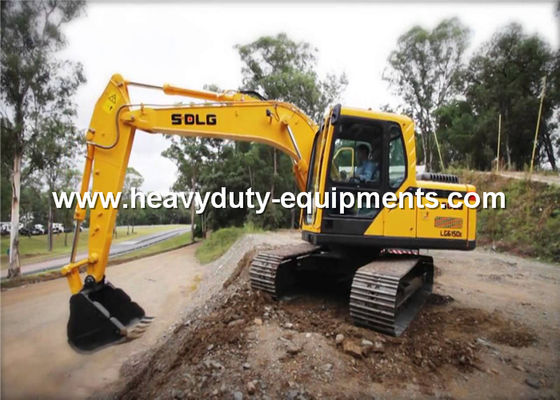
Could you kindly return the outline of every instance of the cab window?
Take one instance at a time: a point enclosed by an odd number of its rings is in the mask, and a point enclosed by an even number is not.
[[[401,129],[397,124],[392,124],[389,128],[389,187],[392,189],[398,189],[406,178],[406,164],[405,149],[403,141]]]
[[[382,160],[382,136],[383,130],[382,125],[373,121],[366,121],[355,119],[342,120],[337,129],[334,141],[332,163],[330,170],[330,178],[333,183],[354,186],[378,187],[381,182]]]

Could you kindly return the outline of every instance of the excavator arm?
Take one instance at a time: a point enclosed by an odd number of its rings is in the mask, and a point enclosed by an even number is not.
[[[293,161],[293,169],[296,182],[301,191],[305,189],[314,136],[318,128],[316,124],[293,104],[275,101],[266,101],[246,93],[236,92],[216,93],[179,88],[170,85],[154,86],[125,81],[120,75],[113,75],[106,88],[96,104],[86,137],[87,153],[81,188],[82,197],[88,190],[91,182],[91,192],[104,194],[121,192],[136,130],[171,135],[206,137],[257,142],[268,144],[287,154]],[[88,253],[86,259],[76,260],[77,245],[80,227],[86,216],[86,209],[77,206],[75,213],[76,227],[70,263],[62,268],[62,274],[66,276],[72,293],[68,326],[68,338],[71,345],[79,351],[89,351],[114,342],[133,337],[149,322],[143,310],[122,291],[105,281],[105,273],[117,212],[116,208],[106,208],[99,202],[90,211]],[[167,106],[131,103],[128,88],[133,85],[159,90],[168,95],[176,95],[205,100],[205,103],[177,104]],[[79,271],[82,266],[87,266],[86,276],[82,283]]]

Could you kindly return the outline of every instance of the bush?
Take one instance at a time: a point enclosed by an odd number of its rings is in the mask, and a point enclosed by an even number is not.
[[[503,192],[506,197],[506,209],[482,209],[478,210],[477,229],[477,241],[481,244],[490,244],[498,250],[509,251],[526,256],[536,257],[560,263],[560,187],[538,182],[505,178],[497,175],[463,171],[459,173],[462,182],[475,185],[479,194],[485,191]]]
[[[196,256],[199,261],[204,264],[216,260],[222,255],[243,235],[247,233],[254,233],[262,231],[251,224],[247,224],[242,227],[232,227],[220,229],[212,232],[206,240],[200,245],[196,251]]]

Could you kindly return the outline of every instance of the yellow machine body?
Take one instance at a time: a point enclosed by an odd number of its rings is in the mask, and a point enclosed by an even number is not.
[[[439,201],[446,201],[448,193],[455,191],[465,194],[476,189],[469,185],[416,179],[416,149],[413,120],[399,115],[337,106],[329,111],[320,127],[294,105],[283,102],[265,100],[251,93],[235,92],[215,93],[181,88],[169,85],[159,87],[129,82],[116,73],[110,80],[96,104],[86,137],[87,151],[81,192],[117,193],[121,192],[136,131],[174,135],[220,138],[265,143],[278,149],[292,158],[295,181],[300,191],[317,192],[322,196],[333,189],[384,193],[391,192],[398,196],[419,189],[436,192]],[[360,210],[347,214],[314,207],[311,213],[302,212],[301,220],[303,240],[318,246],[340,246],[370,248],[377,250],[384,248],[430,248],[473,249],[475,244],[476,211],[465,206],[455,209],[447,208],[423,209],[415,205],[403,209],[382,207],[365,214]],[[79,302],[88,302],[97,295],[93,314],[113,315],[119,302],[131,302],[125,294],[104,284],[105,274],[117,212],[115,208],[104,209],[99,201],[89,212],[88,258],[75,260],[79,224],[86,218],[86,210],[78,207],[75,213],[77,226],[71,260],[61,271],[68,279],[77,312],[83,307]],[[185,105],[146,105],[130,101],[128,89],[132,84],[160,90],[169,95],[188,97],[206,101]],[[358,182],[354,174],[359,155],[358,142],[383,160],[377,165],[379,180]],[[69,326],[69,337],[72,344],[89,349],[88,337],[95,329],[94,325],[82,333],[81,327],[85,322],[77,318]],[[126,335],[126,328],[114,320],[106,329],[116,331],[109,335]],[[368,129],[376,135],[380,150],[367,143]],[[87,279],[83,283],[78,271],[81,266],[87,266]],[[133,306],[129,321],[144,314]],[[401,164],[392,167],[393,152]],[[112,305],[97,310],[104,300]],[[350,165],[341,167],[344,161]]]

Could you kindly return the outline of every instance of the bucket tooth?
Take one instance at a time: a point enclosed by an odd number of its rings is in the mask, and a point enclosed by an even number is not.
[[[152,318],[145,316],[144,310],[127,295],[122,289],[116,288],[108,282],[102,281],[84,289],[70,298],[70,316],[67,326],[68,341],[75,350],[82,352],[94,351],[107,345],[121,342],[129,339],[129,332],[135,328],[135,324],[140,321],[151,322]]]

